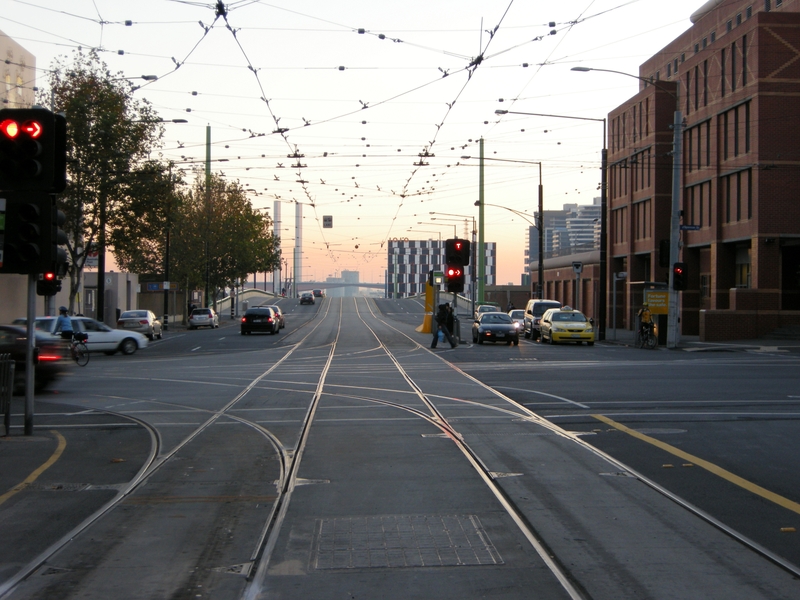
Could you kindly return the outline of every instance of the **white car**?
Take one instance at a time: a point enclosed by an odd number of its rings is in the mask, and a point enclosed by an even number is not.
[[[93,319],[86,317],[71,316],[73,331],[77,332],[86,333],[88,337],[85,343],[90,352],[104,352],[109,355],[121,352],[126,355],[134,354],[138,349],[147,347],[148,343],[147,337],[137,332],[120,329],[114,329]],[[57,317],[51,316],[49,317],[35,317],[34,328],[38,331],[49,333],[60,340],[60,332],[55,332]],[[14,324],[22,325],[26,324],[26,318],[15,319]]]
[[[211,308],[195,308],[191,313],[188,319],[188,329],[195,329],[201,327],[219,328],[219,318],[217,313]]]
[[[507,313],[515,324],[518,332],[524,332],[524,319],[525,311],[522,309],[513,309]]]

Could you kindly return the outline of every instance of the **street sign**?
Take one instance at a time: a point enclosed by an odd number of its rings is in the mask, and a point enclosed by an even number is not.
[[[324,214],[323,219],[323,228],[332,228],[333,226],[333,217],[330,215],[325,216]]]
[[[701,229],[701,225],[681,225],[680,228],[683,231],[696,231]]]
[[[573,262],[572,264],[573,270],[576,275],[582,273],[582,270],[583,266],[582,262]]]

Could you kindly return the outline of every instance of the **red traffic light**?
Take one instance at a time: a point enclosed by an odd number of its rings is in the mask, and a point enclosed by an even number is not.
[[[463,272],[460,268],[454,267],[448,267],[447,272],[447,277],[449,278],[460,277],[463,273]]]
[[[56,280],[56,274],[52,272],[47,272],[49,273],[44,273],[42,277],[44,281],[52,281]]]
[[[37,139],[43,134],[44,128],[40,122],[35,120],[29,120],[25,121],[21,124],[12,119],[5,119],[0,125],[0,132],[6,137],[13,140],[17,138],[22,132],[32,139]]]

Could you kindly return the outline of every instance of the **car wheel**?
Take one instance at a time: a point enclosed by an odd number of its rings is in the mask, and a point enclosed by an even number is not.
[[[187,328],[190,330],[194,330],[195,328],[196,327],[191,325]]]
[[[577,345],[581,345],[584,343],[581,341],[577,341]]]
[[[478,338],[477,343],[481,345],[485,342],[484,341],[482,338]]]
[[[524,337],[525,339],[529,339],[533,336],[531,336],[531,332],[527,330],[524,330]]]
[[[594,346],[594,342],[587,342],[587,345],[590,346]]]
[[[549,344],[551,345],[555,345],[555,342],[553,336],[552,338],[552,333],[551,333],[548,339]]]
[[[241,335],[245,335],[247,333],[243,331],[240,332]]]
[[[281,329],[279,326],[275,331],[274,333],[279,336]]]
[[[519,340],[518,338],[513,341],[513,344],[516,346],[520,345],[519,344]]]
[[[509,346],[511,346],[512,342],[513,341],[508,341],[506,345]]]
[[[127,355],[131,355],[135,353],[138,349],[138,345],[136,341],[132,338],[125,338],[120,344],[119,349],[123,354]]]
[[[109,351],[104,351],[104,354],[108,356],[114,356],[112,355],[116,354],[116,350],[113,350]]]
[[[155,339],[155,335],[153,334],[148,334],[145,336],[149,339],[147,340],[153,341]]]

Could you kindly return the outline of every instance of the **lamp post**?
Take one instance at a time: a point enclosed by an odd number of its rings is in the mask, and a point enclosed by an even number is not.
[[[608,286],[607,275],[607,213],[607,154],[606,119],[550,114],[519,112],[504,110],[496,110],[495,114],[501,115],[510,114],[516,114],[528,116],[536,116],[578,120],[598,122],[602,123],[603,129],[603,142],[601,154],[601,221],[600,244],[600,266],[599,270],[600,288],[600,294],[598,310],[598,340],[604,340],[606,335],[607,290]],[[540,248],[540,258],[542,253]]]
[[[526,164],[535,164],[539,166],[538,204],[539,220],[539,226],[533,223],[531,224],[537,228],[539,240],[538,241],[538,276],[539,298],[543,298],[544,286],[544,278],[543,255],[544,242],[543,199],[542,164],[540,161],[528,161],[508,159],[488,158],[483,157],[482,160],[489,160],[501,162],[508,162]],[[481,198],[474,204],[480,207],[489,205],[484,203]],[[462,156],[461,159],[470,159],[473,157],[467,156]],[[509,111],[496,111],[498,114],[507,112]],[[502,208],[507,208],[499,205],[493,205]]]
[[[669,291],[667,341],[667,348],[676,348],[679,340],[678,307],[678,296],[673,287],[673,265],[678,261],[680,237],[680,208],[683,116],[679,108],[677,89],[675,93],[650,79],[624,72],[606,69],[583,67],[572,67],[572,71],[583,72],[596,71],[623,75],[639,80],[656,87],[671,95],[675,100],[675,107],[673,125],[673,169],[671,205]],[[603,217],[605,217],[605,209],[603,209]]]

